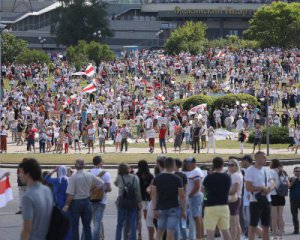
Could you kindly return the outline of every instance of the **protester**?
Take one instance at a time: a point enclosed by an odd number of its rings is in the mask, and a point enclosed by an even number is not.
[[[139,219],[138,230],[139,232],[138,239],[141,239],[142,227],[142,214],[145,221],[147,218],[147,211],[150,200],[151,200],[150,195],[147,191],[147,190],[152,183],[154,177],[153,176],[150,172],[150,170],[147,161],[143,160],[142,160],[138,162],[138,170],[136,174],[137,175],[139,179],[141,192],[142,202],[142,207],[139,211]],[[148,235],[151,236],[153,235],[153,228],[149,227],[148,228]]]
[[[68,184],[67,169],[65,166],[58,166],[44,178],[45,182],[50,185],[53,191],[54,199],[54,201],[57,207],[62,210],[65,204],[67,197],[66,191],[67,189]],[[72,235],[71,228],[70,228],[67,233],[66,238],[65,236],[64,240],[72,240]],[[67,217],[71,220],[70,213],[69,211],[65,213]],[[51,176],[55,173],[57,173],[57,178],[51,178]]]
[[[91,206],[89,198],[90,196],[90,191],[93,186],[97,186],[99,189],[103,188],[103,181],[92,174],[83,171],[85,165],[83,160],[79,159],[75,163],[75,169],[78,171],[70,177],[68,186],[66,191],[67,195],[67,199],[62,210],[66,212],[70,210],[71,220],[71,224],[72,234],[73,240],[79,240],[79,223],[80,217],[83,227],[83,232],[85,240],[92,240],[92,235],[90,223],[92,219],[91,214]]]
[[[285,198],[288,194],[289,182],[287,173],[283,170],[283,167],[278,159],[273,159],[272,161],[271,159],[270,170],[271,176],[274,182],[275,186],[271,193],[271,205],[272,227],[272,232],[273,238],[283,239],[284,229],[284,225],[283,212],[285,204]]]
[[[242,195],[243,181],[243,176],[240,169],[239,162],[235,159],[229,159],[228,164],[228,172],[231,178],[231,187],[229,192],[229,196],[232,197],[230,202],[229,201],[230,219],[230,232],[232,240],[239,240],[241,237],[241,228],[240,224],[239,215],[240,208]]]
[[[257,152],[255,155],[255,164],[246,169],[245,176],[246,190],[251,192],[250,201],[250,223],[248,235],[249,240],[255,240],[255,233],[260,220],[262,226],[263,232],[262,238],[265,240],[269,239],[269,231],[271,215],[271,200],[270,193],[275,187],[274,183],[269,170],[264,167],[266,163],[266,155],[262,152]]]
[[[157,220],[157,233],[156,240],[162,240],[165,230],[167,234],[167,239],[174,239],[174,233],[176,232],[177,228],[178,219],[180,218],[180,210],[179,206],[181,205],[182,210],[181,213],[182,218],[186,219],[185,210],[186,212],[185,195],[183,189],[183,184],[180,178],[173,173],[175,169],[175,160],[172,158],[166,158],[164,161],[165,172],[162,173],[155,177],[152,188],[152,201],[154,212],[154,216]]]
[[[216,152],[216,146],[215,131],[212,126],[210,126],[207,132],[208,136],[208,141],[207,152],[208,154],[211,146],[212,144],[213,150],[214,155]]]
[[[231,184],[231,179],[227,174],[223,173],[223,168],[224,162],[222,158],[217,157],[213,159],[213,172],[204,178],[202,192],[203,190],[205,197],[206,195],[204,214],[204,227],[207,233],[207,239],[210,240],[214,239],[216,226],[220,229],[225,240],[231,240],[231,236],[229,231],[230,213],[229,214],[228,200],[229,192]]]
[[[112,190],[110,177],[110,173],[109,172],[104,170],[103,167],[103,161],[101,157],[96,155],[93,159],[93,163],[94,167],[95,168],[91,169],[91,174],[92,174],[99,178],[103,181],[104,185],[102,193],[96,187],[96,191],[100,193],[100,198],[92,199],[90,197],[91,203],[92,221],[94,226],[92,234],[92,239],[105,239],[104,234],[104,230],[103,219],[104,213],[107,203],[107,193],[111,192]]]
[[[38,163],[35,159],[29,158],[19,164],[19,174],[21,181],[25,183],[27,187],[27,189],[23,196],[22,201],[22,206],[23,228],[21,234],[21,239],[46,240],[46,237],[50,223],[53,207],[53,196],[49,188],[41,184],[42,178],[42,172],[40,167]]]
[[[1,126],[0,133],[0,153],[7,153],[7,132],[5,128],[5,126]]]
[[[294,230],[293,234],[299,234],[299,228],[298,211],[300,208],[300,167],[295,167],[294,170],[294,175],[290,180],[290,206],[292,217],[293,222]]]
[[[142,199],[139,179],[136,175],[130,174],[130,170],[128,165],[124,164],[120,164],[118,168],[118,175],[114,183],[118,188],[118,192],[117,206],[118,212],[116,234],[116,240],[122,240],[122,231],[124,224],[125,219],[129,218],[128,219],[130,226],[130,240],[136,240],[137,222],[137,216],[138,208],[142,209],[141,208],[141,203]]]
[[[203,177],[203,174],[201,170],[197,167],[196,163],[196,159],[192,157],[186,159],[187,171],[188,169],[187,176],[188,182],[187,187],[188,207],[189,205],[190,214],[194,223],[196,230],[196,239],[203,239],[204,237],[204,233],[202,215],[202,211],[203,195],[201,191],[201,185]]]

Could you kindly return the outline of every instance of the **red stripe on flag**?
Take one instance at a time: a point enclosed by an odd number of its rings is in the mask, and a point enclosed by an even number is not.
[[[0,183],[0,194],[4,194],[5,193],[7,189],[11,188],[10,182],[8,177],[6,177],[6,180],[2,180]]]

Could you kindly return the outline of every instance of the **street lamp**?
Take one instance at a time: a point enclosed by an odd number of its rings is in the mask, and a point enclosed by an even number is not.
[[[101,30],[99,30],[93,33],[94,37],[98,37],[99,39],[102,38],[102,34]]]
[[[38,38],[42,46],[42,50],[43,49],[43,45],[46,41],[46,39],[40,36]]]
[[[6,30],[6,26],[7,25],[1,24],[1,15],[0,16],[0,67],[2,67],[1,57],[2,59],[1,50],[2,44],[1,42],[2,38],[1,40],[1,35],[4,30]],[[2,102],[4,95],[4,88],[3,90],[4,82],[4,78],[3,80],[1,75],[0,84],[0,101]],[[1,14],[1,11],[0,13]]]
[[[158,48],[160,44],[159,43],[159,37],[161,33],[162,35],[163,31],[164,30],[161,30],[156,33],[156,37],[158,40]]]

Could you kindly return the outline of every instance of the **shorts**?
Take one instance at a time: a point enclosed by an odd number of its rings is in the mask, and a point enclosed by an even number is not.
[[[32,140],[28,139],[27,141],[27,145],[28,147],[33,146],[33,148],[35,144],[35,140]]]
[[[220,206],[215,206],[205,207],[204,222],[204,228],[207,230],[213,230],[213,232],[216,228],[217,225],[220,230],[227,230],[229,229],[230,221],[230,214],[228,205],[218,205]]]
[[[202,135],[201,137],[201,141],[204,142],[206,141],[206,135]]]
[[[159,213],[160,215],[157,221],[157,229],[160,230],[167,230],[175,232],[176,231],[178,227],[178,223],[180,216],[179,216],[180,214],[179,207],[175,208],[173,208],[166,210],[159,210]]]
[[[259,207],[258,203],[256,202],[251,202],[250,205],[250,226],[255,227],[257,227],[259,222],[260,221],[261,221],[261,225],[266,227],[269,226],[270,226],[271,218],[271,209],[270,204],[267,206],[262,207],[264,208]]]
[[[147,211],[146,222],[147,227],[154,227],[154,221],[153,223],[154,217],[153,208],[152,201],[150,201],[147,207]]]
[[[284,197],[277,195],[271,195],[271,205],[274,206],[285,206],[285,197]]]
[[[254,141],[254,146],[259,145],[261,145],[261,138],[255,138]]]
[[[99,145],[105,144],[105,138],[99,138]]]
[[[141,131],[141,126],[140,125],[136,125],[137,136],[138,135],[139,135]]]
[[[202,195],[194,196],[189,198],[189,206],[191,213],[191,214],[193,218],[198,217],[202,217],[202,209],[203,195],[201,194]]]
[[[75,139],[74,142],[77,143],[79,142],[79,139]]]
[[[234,216],[239,215],[241,203],[241,199],[239,197],[238,200],[236,202],[230,203],[229,204],[230,216]]]
[[[165,139],[159,139],[159,143],[160,147],[166,147],[166,143]]]

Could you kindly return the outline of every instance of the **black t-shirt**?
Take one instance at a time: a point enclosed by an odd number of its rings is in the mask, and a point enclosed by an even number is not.
[[[187,185],[187,178],[186,174],[185,174],[181,172],[175,172],[175,176],[176,174],[181,180],[183,184],[183,187]]]
[[[206,195],[205,207],[206,206],[211,206],[224,205],[228,204],[228,198],[229,192],[231,185],[231,179],[229,175],[224,173],[213,173],[207,176],[206,176],[203,182],[203,186],[205,187]]]
[[[159,210],[165,210],[173,208],[179,207],[179,199],[178,188],[183,188],[183,185],[181,180],[177,175],[168,173],[161,173],[156,177],[154,178],[153,185],[156,187],[157,191],[157,204],[156,208]]]
[[[140,181],[140,185],[142,198],[142,201],[150,201],[150,196],[147,192],[147,189],[151,183],[153,179],[154,178],[152,174],[147,175],[143,175],[138,173],[135,175],[137,175]]]

